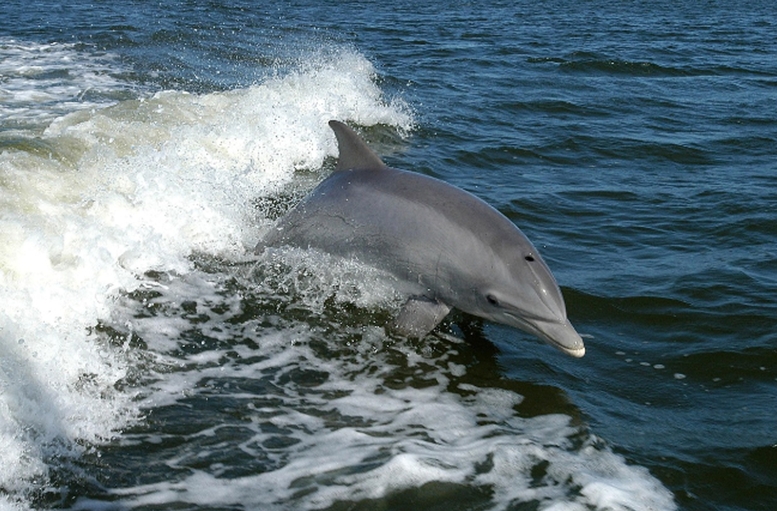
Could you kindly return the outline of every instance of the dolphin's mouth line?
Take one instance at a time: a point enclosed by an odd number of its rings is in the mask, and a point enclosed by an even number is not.
[[[586,351],[585,347],[575,348],[570,348],[559,343],[552,341],[549,343],[554,347],[567,354],[576,358],[580,358],[584,356]]]
[[[507,312],[505,314],[515,320],[514,325],[529,333],[535,335],[552,346],[569,355],[578,358],[584,356],[585,352],[585,348],[579,335],[570,324],[568,320],[563,321],[536,316],[530,314],[518,316],[513,313]],[[543,324],[550,327],[554,326],[563,327],[567,326],[574,335],[572,339],[573,343],[564,343],[546,331],[552,328],[541,328]]]

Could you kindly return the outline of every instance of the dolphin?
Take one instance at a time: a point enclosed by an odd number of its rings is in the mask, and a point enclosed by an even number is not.
[[[352,258],[393,275],[409,298],[389,328],[398,334],[410,337],[424,337],[454,308],[487,320],[512,326],[535,335],[573,357],[582,357],[585,352],[583,341],[568,320],[562,294],[551,272],[537,250],[520,229],[498,211],[470,193],[434,178],[388,167],[351,128],[333,119],[329,124],[337,139],[340,154],[336,170],[282,218],[257,246],[256,252],[261,253],[265,247],[291,246],[304,249],[315,249],[338,257]]]

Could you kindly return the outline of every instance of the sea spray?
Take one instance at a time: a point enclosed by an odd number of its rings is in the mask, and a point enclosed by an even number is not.
[[[192,252],[241,259],[259,236],[261,220],[251,206],[258,197],[278,191],[291,181],[296,169],[320,169],[324,158],[335,155],[335,142],[325,122],[333,117],[366,124],[385,123],[408,129],[413,121],[405,104],[386,102],[375,84],[373,66],[358,53],[344,50],[329,60],[315,56],[304,66],[244,89],[198,95],[180,91],[162,91],[124,100],[85,105],[73,100],[73,92],[24,102],[18,99],[13,115],[35,126],[2,137],[3,149],[0,155],[0,284],[3,290],[0,317],[0,408],[0,457],[7,461],[0,470],[0,486],[10,502],[20,502],[43,487],[55,460],[80,456],[90,446],[109,440],[140,417],[134,390],[123,383],[136,358],[129,345],[94,334],[97,325],[117,321],[114,306],[117,298],[147,285],[149,271],[185,276],[191,269]],[[38,115],[39,109],[61,113],[51,121]],[[91,55],[72,52],[69,59],[91,59]],[[24,52],[26,47],[18,43],[5,51]],[[71,87],[83,91],[88,86],[75,80]],[[62,112],[40,101],[61,103]],[[122,93],[133,87],[117,82]],[[38,66],[60,65],[39,60]],[[18,77],[16,88],[23,88],[25,82]]]

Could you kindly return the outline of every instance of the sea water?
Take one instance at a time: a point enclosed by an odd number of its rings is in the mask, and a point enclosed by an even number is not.
[[[0,9],[0,411],[0,506],[6,509],[411,509],[770,509],[775,497],[775,255],[775,42],[769,35],[777,20],[764,3],[737,9],[716,5],[622,3],[472,4],[283,3],[219,5],[207,2],[74,6],[10,2]],[[352,124],[389,164],[443,178],[486,199],[515,221],[540,248],[563,287],[571,319],[587,341],[587,357],[574,361],[520,332],[455,313],[434,334],[420,341],[391,338],[383,329],[402,302],[390,278],[368,267],[310,252],[280,249],[256,256],[252,248],[274,221],[333,169],[337,150],[329,118]]]

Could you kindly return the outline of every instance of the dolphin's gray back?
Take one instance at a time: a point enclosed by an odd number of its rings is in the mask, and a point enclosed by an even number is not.
[[[489,263],[502,246],[513,250],[528,243],[526,250],[532,251],[530,243],[510,221],[483,201],[470,194],[437,179],[385,167],[338,171],[327,178],[301,203],[280,221],[276,229],[265,238],[264,243],[271,246],[289,245],[304,248],[315,248],[331,254],[359,259],[366,263],[388,271],[400,278],[419,285],[419,291],[431,297],[445,299],[451,294],[464,291],[455,289],[454,271],[460,274],[462,261],[467,260],[473,274],[491,267]],[[472,253],[476,251],[483,252],[483,247],[489,247],[489,253]]]

